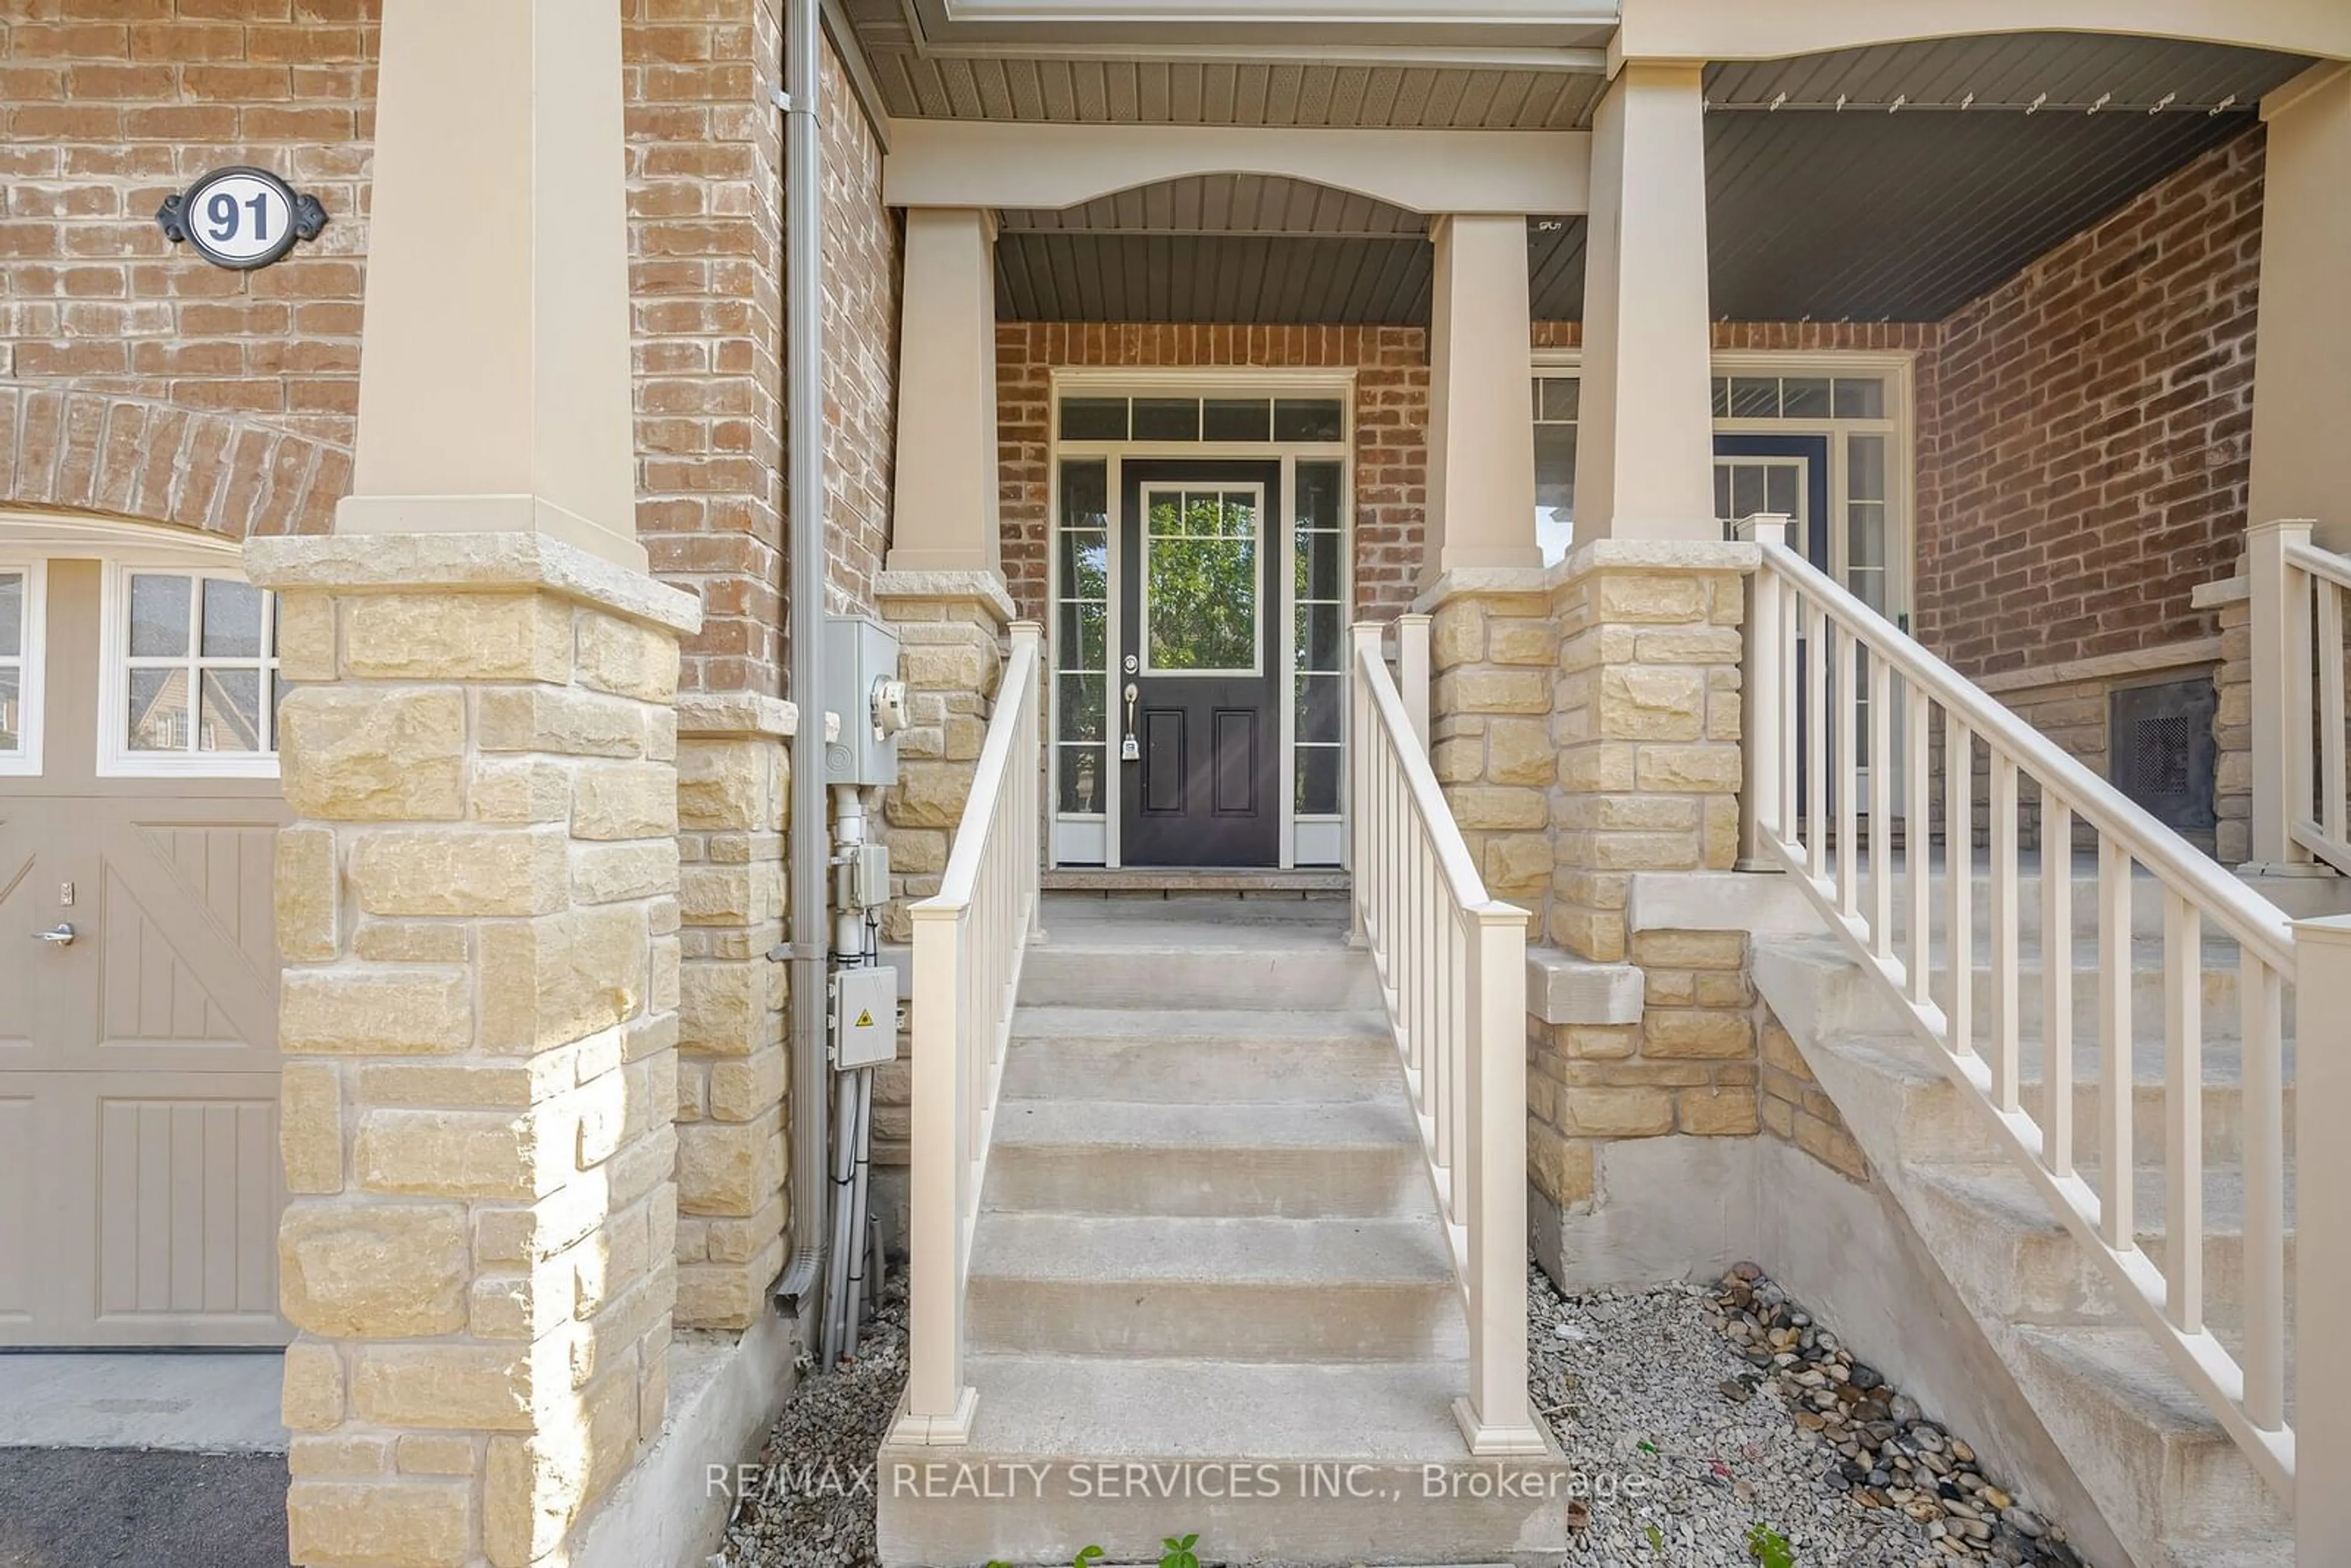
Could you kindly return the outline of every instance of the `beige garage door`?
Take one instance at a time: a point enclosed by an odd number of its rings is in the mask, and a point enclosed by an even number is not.
[[[235,574],[235,557],[165,556],[130,546],[102,560],[11,550],[10,524],[0,520],[0,1345],[267,1345],[288,1337],[278,1313],[274,1239],[284,1196],[277,1145],[276,970],[270,883],[275,829],[286,815],[268,761],[274,678],[269,604]]]

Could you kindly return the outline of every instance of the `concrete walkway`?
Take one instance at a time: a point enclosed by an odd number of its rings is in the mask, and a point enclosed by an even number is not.
[[[0,1354],[0,1568],[282,1568],[287,1561],[285,1501],[287,1434],[278,1418],[279,1358],[276,1354]]]
[[[280,1357],[276,1353],[130,1354],[0,1354],[0,1448],[158,1449],[284,1455],[288,1435],[279,1419]]]

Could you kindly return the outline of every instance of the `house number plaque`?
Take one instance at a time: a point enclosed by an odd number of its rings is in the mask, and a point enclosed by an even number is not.
[[[155,217],[172,242],[188,244],[204,259],[226,268],[250,271],[283,258],[297,242],[315,240],[327,223],[326,210],[315,196],[298,192],[276,173],[254,167],[232,166],[208,172],[183,192],[166,196]]]

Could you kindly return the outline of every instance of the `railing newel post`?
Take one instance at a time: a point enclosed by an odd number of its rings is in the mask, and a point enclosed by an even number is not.
[[[1782,747],[1787,698],[1782,635],[1785,587],[1773,570],[1772,550],[1785,548],[1788,518],[1777,514],[1756,514],[1737,525],[1740,537],[1759,546],[1759,561],[1747,581],[1746,669],[1743,681],[1742,738],[1746,783],[1740,798],[1740,852],[1736,869],[1750,872],[1779,871],[1780,863],[1766,851],[1766,836],[1783,831],[1785,817]]]
[[[2310,545],[2314,524],[2306,519],[2277,519],[2254,523],[2248,528],[2247,566],[2250,605],[2252,793],[2252,856],[2255,866],[2272,868],[2307,864],[2312,857],[2293,834],[2295,817],[2306,807],[2311,778],[2311,733],[2304,717],[2312,709],[2312,642],[2308,580],[2287,560],[2290,547]]]
[[[2351,1488],[2342,1483],[2351,1473],[2351,1341],[2331,1329],[2346,1291],[2351,1291],[2351,1141],[2343,1134],[2351,1119],[2351,915],[2298,922],[2294,927],[2298,1030],[2295,1098],[2298,1212],[2295,1267],[2299,1334],[2296,1349],[2295,1476],[2295,1522],[2298,1563],[2314,1564],[2333,1560],[2351,1538]]]

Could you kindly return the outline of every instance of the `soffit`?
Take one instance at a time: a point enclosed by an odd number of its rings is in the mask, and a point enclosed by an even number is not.
[[[1708,68],[1707,135],[1712,311],[1725,319],[1938,320],[2219,143],[2250,130],[2259,98],[2308,64],[2301,57],[2152,40],[2041,34],[1886,47]],[[1129,192],[1057,213],[1008,212],[998,250],[998,310],[1019,319],[1364,322],[1426,322],[1431,263],[1421,220],[1401,210],[1301,182],[1214,175]],[[1572,217],[1530,221],[1530,302],[1538,319],[1581,317],[1586,223]]]
[[[1560,19],[1499,29],[1447,25],[1383,28],[1226,22],[1104,30],[1073,22],[1051,29],[925,26],[915,0],[842,0],[886,110],[893,117],[1058,122],[1417,129],[1584,130],[1604,81],[1596,51],[1613,26],[1548,6]]]

